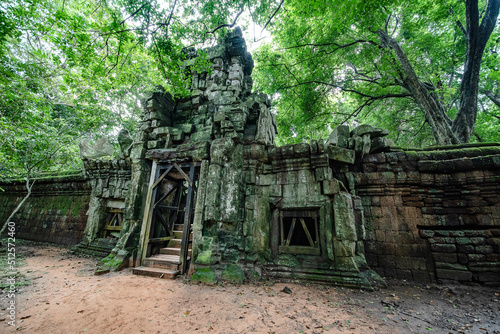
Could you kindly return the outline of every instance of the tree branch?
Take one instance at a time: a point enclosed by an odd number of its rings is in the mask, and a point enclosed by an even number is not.
[[[490,99],[496,106],[500,107],[500,95],[494,94],[493,93],[493,92],[483,89],[480,89],[480,92]]]
[[[143,10],[141,9],[147,5],[145,4],[144,4],[132,14],[128,17],[122,21],[121,20],[120,25],[122,25],[129,19],[133,17],[141,10]]]
[[[237,15],[233,21],[233,23],[229,24],[223,24],[217,27],[211,31],[206,32],[212,34],[213,34],[218,30],[222,28],[227,27],[231,28],[235,26],[237,21],[239,17],[243,12],[244,10],[244,6],[242,6],[242,8],[240,12]]]
[[[467,34],[466,30],[460,21],[461,20],[457,20],[456,22],[459,28],[463,34],[465,38],[467,35]]]
[[[177,0],[175,0],[173,6],[166,23],[159,23],[160,28],[161,27],[166,26],[168,28],[170,24],[174,11],[176,6]]]
[[[276,9],[273,13],[269,18],[262,30],[261,33],[262,35],[262,33],[266,28],[271,21],[279,10],[283,4],[284,2],[284,0],[282,0],[278,7]]]
[[[359,40],[359,39],[350,43],[344,44],[339,44],[334,42],[328,43],[323,43],[319,44],[311,43],[302,44],[281,49],[279,50],[287,50],[302,47],[308,46],[312,46],[317,47],[334,45],[336,48],[335,50],[344,48],[360,43],[364,43],[368,42],[370,43],[373,41],[363,40]]]
[[[450,119],[446,114],[440,101],[434,97],[419,79],[405,52],[397,41],[388,35],[383,30],[379,29],[376,32],[380,37],[382,45],[394,50],[395,54],[404,73],[403,83],[420,107],[433,132],[436,141],[439,145],[446,144],[456,144],[461,142],[452,130],[450,126]]]
[[[339,89],[345,92],[354,93],[358,95],[369,99],[378,100],[388,98],[401,98],[412,97],[411,93],[388,94],[386,94],[377,96],[373,95],[369,95],[353,89],[347,89],[340,85],[324,82],[315,80],[311,80],[313,81],[301,82],[294,85],[280,87],[279,90],[293,88],[302,85],[314,84],[318,84],[328,86]]]
[[[0,236],[2,235],[6,228],[7,228],[8,224],[14,216],[19,210],[30,196],[31,194],[32,188],[36,180],[33,180],[33,181],[30,186],[30,179],[28,176],[26,179],[26,184],[27,194],[16,207],[11,213],[5,222],[0,231]]]

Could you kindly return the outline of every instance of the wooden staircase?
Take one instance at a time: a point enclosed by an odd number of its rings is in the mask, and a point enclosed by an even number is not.
[[[133,269],[133,274],[161,278],[168,278],[173,279],[181,273],[181,246],[183,234],[183,224],[175,224],[173,233],[174,237],[168,241],[168,243],[166,247],[160,249],[160,253],[153,255],[142,260],[142,265]],[[188,252],[186,261],[190,262],[192,239],[192,233],[191,231],[188,241]]]

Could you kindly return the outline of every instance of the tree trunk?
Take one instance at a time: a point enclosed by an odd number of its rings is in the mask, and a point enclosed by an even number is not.
[[[445,112],[443,107],[438,99],[430,93],[423,83],[418,78],[404,51],[396,40],[389,36],[386,32],[379,29],[377,32],[383,43],[394,50],[403,70],[405,77],[402,78],[405,88],[409,90],[413,97],[420,107],[433,133],[435,139],[438,145],[458,144],[460,142],[452,130],[450,125],[451,121]]]
[[[479,25],[479,15],[478,0],[466,0],[466,13],[467,25],[466,29],[467,47],[464,65],[464,73],[461,84],[459,110],[456,117],[451,124],[440,101],[432,94],[428,90],[418,78],[405,53],[397,41],[392,38],[384,31],[380,29],[377,32],[383,43],[394,50],[406,77],[402,78],[404,87],[409,90],[413,97],[420,107],[432,131],[438,145],[465,143],[470,141],[470,137],[474,130],[477,114],[477,109],[481,60],[488,40],[494,28],[499,12],[500,0],[489,0],[483,19]]]
[[[466,34],[467,44],[463,76],[460,89],[460,97],[459,110],[452,126],[452,130],[462,142],[469,142],[475,125],[478,107],[477,105],[478,99],[480,69],[482,57],[488,40],[494,28],[499,12],[500,0],[489,0],[487,8],[483,19],[479,25],[479,15],[478,0],[466,0]]]
[[[500,108],[500,95],[496,94],[493,93],[493,92],[482,89],[481,92],[483,94],[491,100],[494,104]]]
[[[25,197],[22,200],[16,207],[7,219],[0,231],[0,236],[2,235],[8,225],[8,224],[14,216],[19,210],[30,196],[32,191],[32,188],[35,182],[35,179],[30,185],[30,181],[28,177],[26,180],[26,185],[27,193]]]

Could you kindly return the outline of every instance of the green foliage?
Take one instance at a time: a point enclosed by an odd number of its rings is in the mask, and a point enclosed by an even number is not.
[[[402,46],[417,75],[441,101],[449,117],[453,118],[458,110],[460,82],[466,44],[457,21],[465,23],[465,10],[462,0],[447,0],[442,2],[393,0],[337,1],[264,0],[254,4],[241,1],[118,0],[114,1],[49,0],[16,0],[0,4],[0,177],[31,174],[42,171],[78,168],[78,142],[83,137],[115,136],[120,128],[125,126],[133,135],[138,126],[141,96],[158,85],[178,96],[186,96],[191,80],[185,69],[183,48],[213,45],[236,22],[245,28],[251,20],[272,32],[272,39],[254,55],[257,65],[254,71],[255,87],[273,96],[279,131],[277,142],[283,144],[325,138],[335,125],[367,123],[390,129],[397,144],[422,146],[433,143],[431,132],[417,104],[409,94],[401,77],[401,67],[391,49],[385,47],[376,33],[377,28],[385,30]],[[498,45],[500,33],[497,26],[493,33],[483,59],[476,140],[488,141],[497,140],[500,112],[494,98],[500,99]],[[210,69],[207,55],[201,53],[191,67],[200,72]]]
[[[0,177],[27,176],[39,172],[77,167],[79,162],[77,143],[84,137],[116,136],[120,127],[126,127],[133,136],[138,125],[140,110],[140,98],[159,84],[175,95],[186,96],[191,80],[185,70],[182,48],[186,46],[203,46],[214,42],[224,34],[245,7],[253,11],[256,18],[264,18],[269,1],[258,6],[232,1],[191,1],[121,0],[111,1],[53,0],[15,0],[0,4]],[[201,53],[192,66],[195,70],[202,71],[209,69],[207,56]]]
[[[82,136],[101,135],[113,131],[119,122],[134,128],[137,121],[138,109],[137,100],[143,90],[153,85],[141,72],[151,61],[136,43],[133,34],[107,35],[116,25],[121,16],[120,11],[100,2],[58,1],[26,1],[19,0],[5,5],[2,19],[9,22],[10,34],[0,41],[0,177],[31,176],[40,171],[74,168],[79,166],[78,143]]]
[[[432,134],[419,106],[409,91],[401,64],[392,49],[386,46],[377,33],[378,28],[383,30],[400,44],[419,79],[442,105],[449,117],[453,119],[457,113],[466,46],[465,38],[457,22],[466,22],[464,2],[456,0],[438,2],[425,0],[411,1],[319,1],[312,0],[307,2],[290,0],[286,2],[282,11],[276,16],[272,31],[273,40],[259,49],[255,56],[257,65],[255,80],[257,88],[275,97],[279,130],[278,143],[305,141],[322,136],[328,129],[340,124],[352,124],[367,123],[390,129],[395,143],[405,146],[434,144]],[[481,73],[481,88],[496,94],[500,93],[498,82],[498,36],[499,30],[497,25],[488,44]],[[498,119],[485,114],[498,114],[498,108],[483,94],[480,99],[484,106],[484,112],[479,113],[476,131],[479,137],[489,141],[494,138],[486,129],[498,128]],[[485,6],[485,2],[480,2],[480,11]]]

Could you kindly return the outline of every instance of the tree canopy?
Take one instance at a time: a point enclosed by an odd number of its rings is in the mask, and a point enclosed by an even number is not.
[[[302,1],[286,0],[272,27],[273,41],[263,47],[257,55],[259,88],[269,93],[277,93],[279,125],[288,137],[304,128],[311,133],[324,133],[330,124],[369,122],[392,130],[397,142],[408,145],[447,144],[466,142],[473,140],[499,140],[498,133],[486,130],[498,126],[499,111],[494,99],[498,96],[498,54],[499,32],[497,24],[500,1],[468,1],[449,0],[437,2],[424,0],[410,1],[383,0],[371,1],[308,1],[306,7]],[[479,125],[475,127],[477,116]]]
[[[254,54],[255,61],[254,80],[256,88],[272,96],[279,125],[279,144],[325,138],[335,125],[367,123],[392,130],[393,138],[398,144],[412,146],[500,140],[500,77],[498,12],[500,0],[447,0],[438,2],[427,0],[354,0],[350,1],[324,0],[203,1],[155,0],[15,0],[0,3],[0,177],[19,175],[30,176],[39,171],[76,168],[80,165],[77,144],[85,136],[115,136],[121,126],[134,133],[139,115],[139,98],[159,84],[177,96],[187,93],[189,79],[182,67],[182,48],[211,46],[228,30],[240,24],[248,41],[256,39],[255,28],[269,31],[271,35]],[[200,56],[195,68],[201,71],[208,68],[206,59]]]
[[[14,0],[0,3],[0,177],[21,176],[63,167],[67,169],[79,167],[78,142],[85,136],[116,136],[118,128],[124,127],[134,134],[138,119],[140,98],[160,84],[175,95],[185,94],[187,90],[185,73],[182,69],[182,47],[197,46],[214,42],[227,26],[234,26],[225,22],[238,16],[239,5],[211,2],[179,1],[119,0],[115,1],[99,0],[88,1],[76,0]],[[196,66],[202,71],[208,64],[201,56]],[[47,163],[29,163],[28,156],[32,161],[42,157]],[[40,145],[42,137],[47,145]]]

